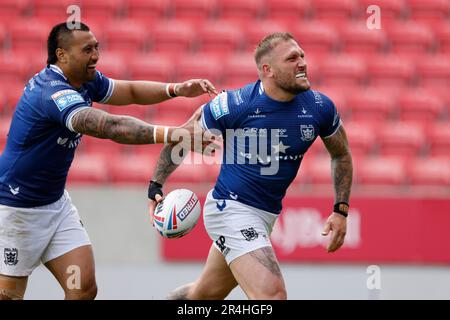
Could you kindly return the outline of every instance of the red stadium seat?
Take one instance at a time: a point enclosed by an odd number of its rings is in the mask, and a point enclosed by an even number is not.
[[[104,34],[107,44],[106,44],[108,52],[109,51],[127,52],[126,53],[143,51],[145,49],[147,40],[147,32],[145,26],[137,22],[130,20],[116,20],[105,26]]]
[[[388,25],[394,21],[403,19],[402,18],[406,15],[407,7],[405,0],[379,0],[375,1],[371,0],[359,0],[361,16],[368,18],[367,8],[371,5],[376,5],[380,7],[382,28],[386,28],[386,25]]]
[[[305,51],[305,55],[308,60],[308,56],[314,56],[321,58],[336,50],[337,47],[340,42],[339,35],[331,25],[318,21],[310,21],[308,22],[303,22],[293,25],[292,26],[293,33],[301,48]]]
[[[392,157],[369,157],[359,163],[357,167],[357,171],[355,175],[356,182],[360,184],[371,185],[400,185],[405,183],[406,175],[404,163],[403,159]]]
[[[108,23],[118,17],[124,8],[124,0],[98,0],[94,1],[88,0],[81,0],[82,2],[80,7],[82,11],[82,20],[91,21],[97,21],[103,23]]]
[[[253,20],[249,20],[248,24],[243,28],[243,30],[245,37],[244,43],[246,51],[253,52],[261,40],[268,35],[275,32],[284,32],[289,31],[284,24],[273,22],[269,20],[262,20],[255,24]]]
[[[15,110],[17,104],[23,93],[24,88],[26,83],[17,81],[12,81],[3,86],[2,84],[2,88],[3,88],[5,92],[6,102],[5,110],[7,113],[7,115],[12,115]]]
[[[255,21],[262,15],[263,11],[262,12],[263,7],[260,0],[248,0],[244,1],[238,0],[217,0],[217,5],[218,17],[226,19],[239,25],[243,22],[244,24],[249,21]]]
[[[221,61],[214,57],[206,55],[195,54],[193,55],[188,55],[179,61],[176,67],[177,79],[179,81],[184,81],[190,79],[200,78],[204,78],[208,79],[214,83],[218,83],[221,77],[222,70],[222,66],[219,61]]]
[[[103,73],[107,77],[114,79],[126,79],[127,77],[126,73],[127,67],[126,69],[124,58],[120,55],[110,52],[102,52],[97,64],[97,69]]]
[[[152,177],[152,173],[156,165],[157,157],[162,147],[161,145],[155,145],[150,154],[146,156],[144,154],[136,155],[138,154],[122,155],[111,158],[106,165],[111,182],[120,183],[134,183],[147,184]],[[139,149],[139,146],[135,147]]]
[[[5,92],[2,86],[0,81],[0,118],[4,116],[9,116],[11,115],[7,114],[7,104],[6,106],[7,101]]]
[[[369,60],[367,60],[367,72],[369,79],[369,83],[371,86],[390,87],[403,87],[412,85],[416,75],[415,72],[414,64],[406,59],[402,59],[399,55],[392,54],[388,55],[375,56]]]
[[[332,55],[324,60],[319,66],[321,78],[321,83],[325,85],[354,86],[364,83],[366,75],[366,67],[363,60],[349,55]]]
[[[118,106],[110,105],[108,108],[110,113],[115,114],[122,115],[126,115],[142,119],[146,118],[146,114],[149,112],[149,108],[151,108],[151,106],[140,105],[130,104],[131,105],[122,106]]]
[[[150,1],[146,0],[127,0],[125,4],[126,8],[127,17],[133,20],[138,21],[142,23],[149,20],[158,20],[166,17],[170,3],[170,0],[154,0]]]
[[[33,19],[25,19],[21,20],[16,20],[11,26],[10,30],[11,50],[25,50],[38,52],[41,51],[45,51],[47,47],[47,41],[48,35],[51,29],[51,26],[39,20]]]
[[[69,16],[67,12],[68,7],[73,4],[78,5],[76,1],[66,0],[33,0],[33,17],[38,19],[45,20],[53,25],[58,23],[65,22]],[[83,9],[80,7],[81,11]]]
[[[395,97],[389,96],[384,94],[377,89],[372,89],[355,90],[352,91],[347,98],[347,105],[351,112],[352,121],[368,121],[379,124],[383,121],[386,121],[393,113],[395,109]]]
[[[438,48],[440,53],[446,54],[450,54],[450,21],[446,21],[438,24],[435,24],[433,28],[436,39],[438,42]]]
[[[205,182],[209,181],[214,177],[209,177],[204,173],[208,172],[209,166],[200,162],[203,161],[199,158],[200,163],[195,163],[194,157],[198,155],[190,152],[184,161],[170,177],[168,180],[170,182],[184,183]]]
[[[215,1],[207,0],[192,0],[188,1],[182,0],[173,0],[172,3],[173,4],[174,18],[179,21],[189,23],[193,26],[200,24],[209,19],[213,15],[215,7]]]
[[[289,0],[266,0],[265,9],[265,17],[273,21],[281,21],[285,22],[296,21],[300,20],[304,18],[310,14],[311,6],[311,0],[299,0],[295,1]]]
[[[224,58],[240,48],[243,40],[241,30],[236,26],[226,21],[216,21],[214,22],[207,22],[201,27],[198,34],[199,36],[199,50],[201,53],[212,54],[220,58]]]
[[[256,81],[258,77],[257,69],[254,58],[252,54],[248,53],[249,54],[238,54],[231,56],[226,60],[224,62],[223,72],[224,76],[223,82],[229,85],[239,87],[244,85],[248,83]]]
[[[420,57],[430,51],[435,43],[433,34],[430,28],[422,24],[419,24],[412,21],[404,22],[392,24],[386,30],[391,46],[391,51],[395,53],[413,57]]]
[[[0,81],[24,81],[28,80],[29,72],[28,68],[29,66],[29,60],[23,55],[16,55],[10,54],[0,53]]]
[[[174,65],[172,61],[167,56],[160,54],[140,54],[142,55],[137,55],[132,58],[128,65],[130,73],[130,78],[134,80],[146,80],[166,82],[172,81],[174,76]]]
[[[24,17],[29,13],[29,9],[31,6],[31,0],[2,0],[0,3],[0,21],[6,25],[11,23],[19,18]]]
[[[330,156],[325,154],[323,155],[319,155],[312,158],[308,158],[307,163],[304,168],[306,172],[304,174],[308,174],[308,182],[316,184],[328,184],[328,185],[332,183],[331,170],[331,161]],[[302,167],[299,171],[298,175],[302,174]],[[318,141],[314,143],[316,144],[322,143]],[[302,181],[305,177],[304,175]]]
[[[445,88],[450,88],[450,59],[448,54],[443,54],[441,55],[430,55],[418,62],[417,68],[419,79],[419,84],[425,86],[439,86]]]
[[[408,175],[410,183],[414,185],[437,185],[450,187],[450,158],[436,157],[432,157],[430,158],[418,158],[411,163],[408,168]]]
[[[3,144],[6,144],[7,136],[8,135],[11,122],[11,117],[9,116],[5,117],[0,117],[0,142],[1,140]]]
[[[314,18],[330,23],[337,26],[349,20],[354,17],[357,12],[358,6],[357,1],[353,0],[315,0],[311,2],[313,13]]]
[[[366,24],[366,20],[359,20],[356,22],[351,22],[345,25],[341,28],[340,33],[341,42],[343,49],[346,53],[368,53],[372,54],[377,52],[381,52],[385,48],[386,44],[386,36],[383,29],[369,30]]]
[[[201,106],[197,99],[188,98],[184,97],[178,97],[175,99],[171,99],[150,107],[152,111],[153,116],[156,117],[160,116],[164,117],[166,113],[172,116],[176,116],[181,122],[185,122],[191,117],[195,110]],[[154,122],[152,118],[152,123]]]
[[[400,119],[404,121],[420,121],[423,123],[428,123],[437,120],[440,116],[444,116],[445,108],[444,102],[437,96],[431,92],[424,90],[411,89],[402,92],[398,100],[398,104],[400,112]]]
[[[117,143],[111,140],[107,139],[100,139],[85,135],[84,135],[80,144],[78,148],[83,152],[87,154],[99,154],[105,156],[106,158],[110,158],[115,156],[121,153],[125,150],[125,145]]]
[[[373,153],[376,142],[376,137],[375,132],[371,124],[358,121],[354,121],[350,122],[344,122],[343,126],[347,134],[350,149],[353,156],[359,157],[368,155]]]
[[[423,128],[417,124],[401,122],[387,122],[382,125],[376,127],[379,146],[381,155],[390,156],[409,157],[418,155],[422,152],[426,142]]]
[[[342,88],[343,87],[323,86],[313,86],[312,90],[316,90],[322,93],[331,99],[335,105],[341,117],[345,119],[347,117],[349,110],[347,100],[347,96],[351,96],[351,94],[349,95],[344,95]],[[308,69],[311,64],[309,62],[308,64]],[[309,74],[308,77],[309,79]]]
[[[436,123],[432,125],[428,128],[427,137],[429,145],[430,150],[430,154],[434,156],[445,156],[450,158],[450,125],[447,121],[442,123]]]
[[[416,21],[422,21],[426,22],[440,20],[444,20],[448,19],[450,12],[450,2],[447,0],[408,0],[408,4],[410,11],[410,17]]]
[[[108,177],[108,173],[106,167],[107,162],[108,162],[107,158],[99,154],[95,155],[87,154],[78,154],[74,159],[73,163],[69,172],[68,179],[68,184],[75,183],[103,183],[107,182]]]
[[[7,32],[5,27],[1,25],[0,26],[0,51],[3,51],[6,46]]]
[[[174,20],[170,20],[156,25],[149,36],[151,37],[151,51],[159,53],[163,53],[172,57],[178,57],[185,54],[191,50],[195,41],[197,36],[192,27],[188,24]]]

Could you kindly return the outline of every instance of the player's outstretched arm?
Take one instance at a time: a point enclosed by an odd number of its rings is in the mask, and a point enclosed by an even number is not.
[[[210,95],[217,95],[217,91],[213,84],[209,80],[203,79],[192,79],[181,83],[166,83],[147,81],[138,81],[114,80],[114,90],[107,104],[116,105],[138,104],[145,105],[157,103],[164,101],[176,96],[195,97],[206,93]]]
[[[80,133],[103,139],[109,139],[122,144],[151,144],[164,142],[164,136],[162,141],[155,141],[154,131],[156,127],[138,119],[129,116],[113,115],[101,110],[92,108],[87,108],[78,112],[73,116],[71,124],[74,131]],[[175,129],[170,126],[170,133]]]
[[[350,195],[352,182],[353,170],[352,159],[345,131],[342,125],[341,125],[337,132],[330,137],[322,139],[331,157],[331,165],[335,194],[335,208],[326,223],[322,234],[326,235],[332,230],[332,238],[327,248],[328,252],[333,252],[340,248],[344,242],[346,231],[346,213],[348,210],[348,206]]]
[[[201,115],[202,109],[200,106],[185,125],[190,124],[194,124],[194,140],[188,144],[184,141],[167,145],[162,149],[151,181],[148,188],[149,208],[150,216],[153,217],[154,208],[163,198],[162,186],[170,175],[171,175],[182,162],[190,150],[198,151],[199,147],[201,146],[203,154],[208,155],[213,154],[216,149],[219,149],[220,138],[201,128],[199,121]]]

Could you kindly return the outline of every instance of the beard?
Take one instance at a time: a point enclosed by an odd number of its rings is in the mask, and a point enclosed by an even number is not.
[[[286,77],[282,77],[280,78],[276,78],[274,79],[277,86],[281,89],[292,94],[296,95],[301,93],[310,89],[310,84],[308,80],[304,79],[302,84],[297,83],[297,81],[292,81],[292,79]]]

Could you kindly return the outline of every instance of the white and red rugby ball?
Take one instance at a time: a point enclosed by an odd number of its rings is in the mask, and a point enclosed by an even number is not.
[[[179,238],[190,232],[195,226],[200,216],[201,210],[201,206],[197,196],[194,192],[186,189],[176,189],[167,194],[163,200],[156,206],[153,217],[154,217],[154,226],[163,237],[168,238]]]

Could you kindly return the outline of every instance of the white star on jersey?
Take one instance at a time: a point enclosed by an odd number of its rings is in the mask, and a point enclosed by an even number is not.
[[[278,145],[274,146],[271,147],[274,149],[274,153],[277,154],[282,153],[286,153],[286,149],[290,148],[290,146],[286,145],[285,146],[281,140]]]

